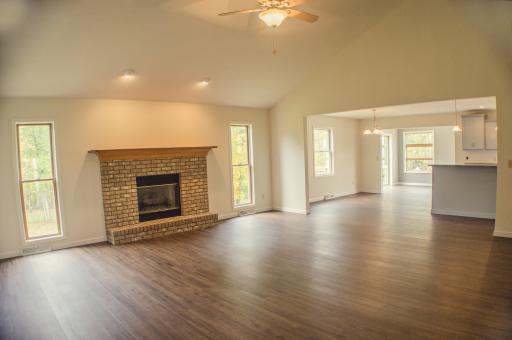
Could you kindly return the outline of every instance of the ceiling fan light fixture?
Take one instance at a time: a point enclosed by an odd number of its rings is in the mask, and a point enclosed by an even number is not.
[[[286,10],[277,8],[271,8],[264,11],[259,14],[259,17],[267,26],[272,27],[276,27],[280,26],[287,17],[288,16],[288,12]]]

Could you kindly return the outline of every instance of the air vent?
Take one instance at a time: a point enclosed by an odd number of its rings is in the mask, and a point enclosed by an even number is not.
[[[41,246],[37,247],[33,247],[25,248],[22,250],[22,254],[23,256],[27,256],[37,254],[49,252],[52,250],[50,247],[44,246]]]

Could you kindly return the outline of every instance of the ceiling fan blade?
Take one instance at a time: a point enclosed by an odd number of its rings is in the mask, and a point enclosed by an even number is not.
[[[300,11],[292,9],[288,9],[288,15],[289,17],[305,21],[311,23],[315,22],[320,18],[316,15],[305,12]]]
[[[302,4],[306,1],[302,0],[283,0],[280,2],[284,2],[288,3],[289,7],[294,7]]]
[[[263,10],[260,8],[256,8],[258,9],[249,9],[236,11],[221,13],[217,15],[222,16],[224,16],[238,14],[246,14],[248,13],[259,12]]]

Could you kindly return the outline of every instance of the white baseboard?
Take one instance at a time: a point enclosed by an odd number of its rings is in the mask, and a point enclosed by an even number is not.
[[[103,236],[98,237],[77,241],[69,242],[52,245],[51,246],[51,250],[57,250],[74,247],[87,245],[92,244],[99,243],[107,241],[107,239],[105,235]]]
[[[237,212],[230,212],[232,213],[220,214],[218,215],[218,219],[219,221],[234,218],[239,216],[239,213]]]
[[[234,211],[232,212],[223,214],[219,214],[218,217],[218,219],[219,221],[233,218],[241,216],[240,213],[240,211]],[[268,208],[262,208],[254,209],[250,210],[250,213],[246,215],[252,214],[255,214],[272,211],[272,209],[267,207]]]
[[[495,230],[493,233],[493,236],[497,237],[512,238],[512,232],[508,232],[500,231]]]
[[[430,183],[421,183],[403,182],[399,182],[394,185],[405,186],[417,186],[428,187],[432,187],[432,184]]]
[[[93,238],[83,240],[63,243],[47,246],[49,250],[57,250],[74,247],[103,242],[107,241],[106,240],[106,236],[99,237]],[[0,253],[0,259],[4,259],[11,258],[24,255],[22,250],[18,250],[16,251],[6,252]]]
[[[371,188],[364,188],[359,190],[360,193],[369,193],[376,194],[380,194],[383,192],[379,189]]]
[[[495,213],[477,212],[459,211],[451,210],[431,209],[431,214],[444,215],[456,216],[465,217],[482,218],[489,219],[495,219]]]
[[[10,258],[17,257],[22,255],[22,251],[21,250],[18,250],[14,251],[4,252],[0,253],[0,259],[5,259]]]
[[[315,197],[309,199],[309,203],[313,203],[322,201],[327,200],[325,201],[335,199],[337,198],[351,195],[359,193],[356,191],[352,191],[354,192],[347,192],[335,194],[330,197],[326,199],[325,200],[325,196]]]
[[[274,210],[282,212],[289,213],[299,214],[306,215],[308,214],[307,210],[303,209],[299,209],[282,207],[276,207]]]

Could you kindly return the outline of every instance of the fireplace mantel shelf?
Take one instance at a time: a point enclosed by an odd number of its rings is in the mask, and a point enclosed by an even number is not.
[[[217,146],[200,146],[196,147],[184,147],[162,148],[150,148],[128,149],[116,149],[94,150],[90,150],[89,153],[94,153],[99,157],[100,161],[119,160],[127,160],[159,158],[176,157],[205,157],[211,149],[217,148]]]

